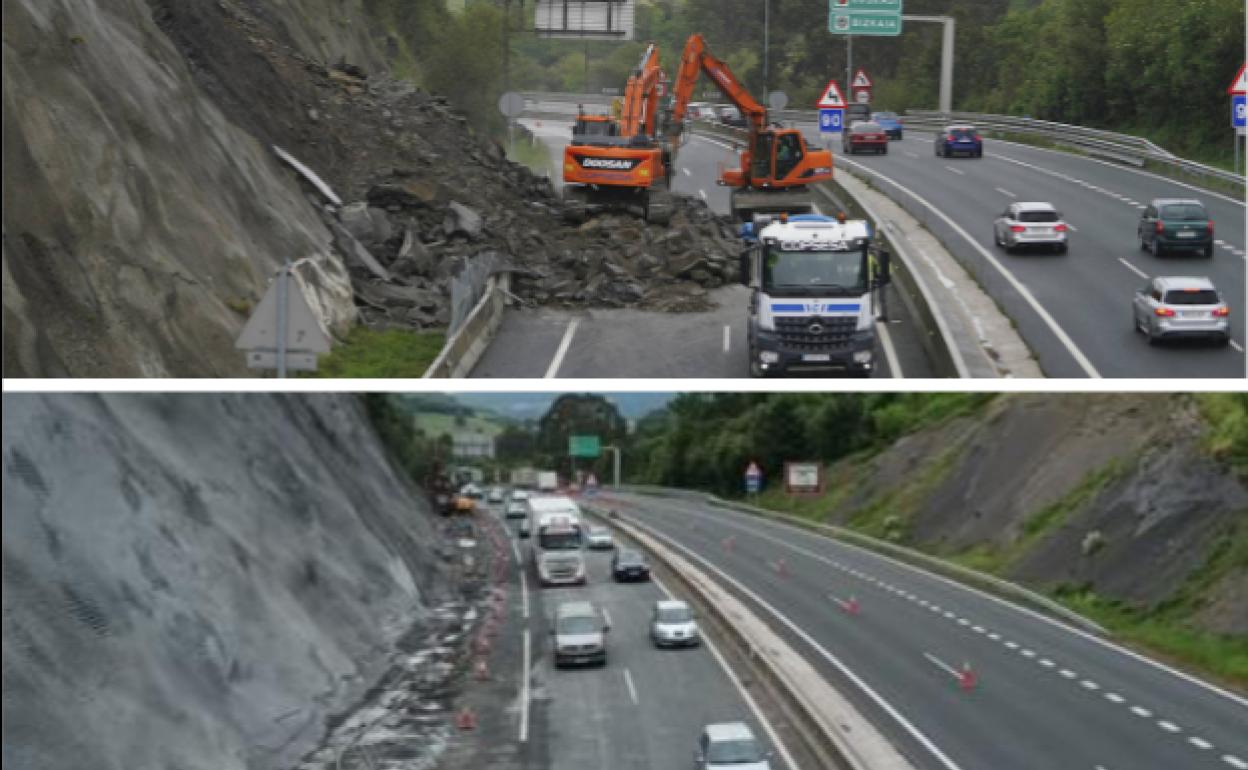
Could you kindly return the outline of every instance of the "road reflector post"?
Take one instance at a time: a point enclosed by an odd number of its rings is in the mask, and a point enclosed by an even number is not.
[[[471,730],[475,729],[477,722],[475,715],[470,707],[464,706],[457,715],[457,727],[461,730]]]

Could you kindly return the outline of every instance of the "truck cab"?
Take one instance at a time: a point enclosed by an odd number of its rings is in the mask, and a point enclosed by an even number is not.
[[[559,496],[537,496],[529,499],[528,503],[532,525],[532,557],[539,584],[543,587],[559,585],[586,585],[587,574],[583,551],[585,532],[579,510],[575,502],[568,498]]]
[[[872,232],[866,220],[847,220],[817,214],[757,218],[740,229],[747,247],[740,257],[740,278],[751,290],[747,340],[751,376],[781,375],[788,373],[819,373],[869,377],[874,369],[875,323],[871,291],[869,248]]]

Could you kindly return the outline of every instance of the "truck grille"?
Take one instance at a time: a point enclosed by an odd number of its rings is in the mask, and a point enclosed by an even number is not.
[[[803,316],[801,317],[775,317],[776,332],[781,345],[787,349],[802,351],[825,351],[831,348],[848,347],[856,329],[857,317]]]

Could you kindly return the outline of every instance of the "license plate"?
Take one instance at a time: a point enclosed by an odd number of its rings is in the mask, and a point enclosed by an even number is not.
[[[1179,311],[1178,316],[1184,318],[1193,319],[1206,318],[1208,314],[1203,311]]]
[[[1197,233],[1190,231],[1181,231],[1176,233],[1177,237],[1182,238],[1189,238],[1196,237]]]
[[[830,362],[830,354],[802,354],[802,360],[808,362]]]

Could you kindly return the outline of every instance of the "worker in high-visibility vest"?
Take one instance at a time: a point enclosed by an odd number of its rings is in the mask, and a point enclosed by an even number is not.
[[[621,97],[617,97],[612,100],[611,109],[611,113],[613,118],[618,121],[622,115],[622,108],[623,106]]]
[[[868,251],[868,262],[870,285],[874,288],[878,288],[879,306],[878,320],[888,322],[887,312],[886,287],[891,281],[891,255],[886,241],[883,236],[881,231],[877,230],[873,241]]]

